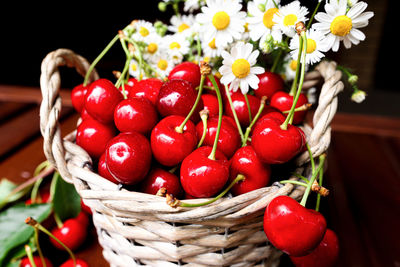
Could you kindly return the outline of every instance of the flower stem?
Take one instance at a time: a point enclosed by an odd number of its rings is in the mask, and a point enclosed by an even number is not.
[[[243,144],[244,141],[245,143],[244,135],[239,121],[235,110],[233,105],[232,98],[231,98],[229,90],[227,85],[225,85],[225,90],[228,101],[233,115],[234,119],[235,122],[239,133]]]
[[[76,265],[76,258],[72,251],[62,242],[49,231],[33,218],[32,217],[28,217],[25,221],[25,223],[35,228],[36,228],[44,233],[55,240],[57,242],[67,251],[73,261],[75,267]]]
[[[212,82],[213,86],[214,86],[218,101],[219,111],[218,118],[218,122],[217,129],[212,150],[209,156],[207,157],[210,159],[215,160],[215,156],[217,148],[220,131],[222,123],[223,109],[222,98],[221,93],[214,77],[212,74],[209,74],[208,77],[211,82]],[[199,92],[201,89],[200,87]]]
[[[216,201],[222,197],[237,183],[244,180],[245,178],[245,176],[241,174],[238,174],[236,178],[230,183],[228,187],[217,196],[211,200],[200,203],[194,203],[196,204],[181,202],[180,201],[179,206],[184,207],[198,207],[210,204]]]
[[[116,42],[119,38],[119,35],[117,34],[104,49],[96,58],[92,63],[89,68],[85,76],[83,84],[85,87],[88,83],[89,78],[93,70],[97,64],[110,49]]]
[[[246,131],[244,135],[244,139],[242,142],[242,147],[247,145],[247,141],[248,139],[252,128],[257,121],[261,114],[265,106],[266,101],[267,97],[265,96],[264,95],[261,99],[260,105],[258,110],[255,116],[248,127],[247,126]]]
[[[175,128],[175,131],[179,133],[183,133],[183,130],[187,122],[191,117],[196,109],[201,98],[202,93],[203,89],[204,81],[205,81],[205,77],[206,76],[202,75],[200,81],[200,83],[198,93],[195,102],[192,107],[190,111],[187,115],[183,122],[182,121],[181,125]]]
[[[311,17],[307,25],[307,28],[308,30],[311,26],[313,20],[316,14],[316,13],[318,10],[322,1],[318,1],[318,3],[315,8]]]

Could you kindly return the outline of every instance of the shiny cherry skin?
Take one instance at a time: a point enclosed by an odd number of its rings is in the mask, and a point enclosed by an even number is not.
[[[146,193],[156,195],[158,191],[162,188],[166,189],[168,194],[171,194],[179,199],[183,195],[183,191],[182,187],[180,183],[179,177],[172,173],[161,168],[153,168],[149,173],[145,179],[140,186],[141,190],[139,191]]]
[[[136,184],[143,180],[149,171],[152,158],[152,156],[150,144],[147,138],[138,132],[127,132],[123,133],[120,133],[115,137],[109,141],[105,153],[105,159],[108,170],[116,180],[123,184],[132,185]]]
[[[219,106],[217,97],[215,95],[207,93],[205,93],[201,95],[205,111],[206,110],[208,110],[209,113],[208,117],[218,116],[219,112]]]
[[[200,83],[201,75],[200,71],[200,67],[196,64],[195,63],[186,61],[179,64],[174,67],[170,72],[168,76],[168,80],[178,79],[182,79],[187,81],[191,84],[193,88],[196,88]]]
[[[266,208],[263,223],[264,231],[269,241],[278,249],[291,256],[303,256],[308,254],[320,244],[325,234],[327,226],[326,221],[322,214],[314,210],[305,208],[295,200],[288,196],[278,196],[271,201]]]
[[[82,245],[85,240],[87,236],[87,225],[82,224],[77,218],[66,219],[61,228],[56,227],[52,229],[51,233],[70,249],[73,251],[77,249]],[[50,238],[51,243],[57,248],[61,250],[65,250],[65,248],[58,243],[54,238]]]
[[[267,100],[271,99],[274,93],[285,90],[284,89],[284,81],[282,77],[278,74],[273,72],[267,71],[265,72],[257,75],[260,81],[258,85],[258,89],[254,91],[255,96],[259,98],[263,96],[267,96]]]
[[[118,182],[109,171],[107,167],[107,165],[105,159],[105,153],[103,153],[99,159],[98,162],[98,167],[97,171],[99,175],[116,184],[119,184],[119,180]]]
[[[297,127],[289,124],[286,130],[281,129],[282,120],[270,117],[264,118],[264,117],[255,127],[252,133],[251,140],[251,144],[260,159],[264,162],[270,164],[281,164],[289,161],[303,149],[303,138]]]
[[[229,181],[232,182],[236,178],[239,173],[245,176],[244,180],[239,182],[231,188],[232,195],[238,195],[242,194],[267,186],[270,180],[271,173],[271,169],[269,165],[264,163],[259,159],[252,146],[247,145],[238,149],[230,160],[230,176]]]
[[[191,85],[188,81],[180,79],[176,79],[165,82],[160,89],[159,95],[158,97],[156,106],[159,113],[163,118],[170,115],[178,115],[186,117],[192,108],[194,104],[197,97],[197,92]],[[199,113],[203,108],[203,103],[201,98],[193,114],[190,119],[196,123],[201,119]]]
[[[107,143],[117,134],[115,127],[111,124],[104,124],[92,119],[86,119],[81,122],[77,128],[76,139],[76,144],[83,148],[92,158],[98,159],[104,152],[106,148]]]
[[[33,266],[30,261],[28,257],[23,257],[25,258],[22,258],[20,263],[20,267],[31,267]],[[42,263],[40,256],[36,255],[33,255],[33,259],[36,266],[37,267],[43,267],[44,265]],[[45,257],[44,259],[47,267],[53,267],[53,265],[49,259]]]
[[[123,91],[125,91],[125,94],[128,99],[130,95],[132,95],[131,91],[132,91],[133,86],[138,82],[136,78],[131,77],[131,78],[128,79],[127,83],[124,84],[124,88],[122,85],[117,89],[123,94]]]
[[[162,165],[172,167],[182,162],[184,158],[192,152],[196,148],[198,141],[195,125],[192,121],[188,120],[183,129],[182,133],[177,132],[176,128],[180,126],[185,119],[183,116],[172,115],[164,118],[153,128],[150,139],[151,147],[154,158]]]
[[[95,119],[105,124],[113,122],[114,114],[114,109],[117,105],[123,98],[123,96],[120,91],[116,88],[112,82],[106,79],[102,78],[91,83],[87,91],[85,98],[85,108],[88,113]]]
[[[50,192],[46,192],[48,191],[41,193],[40,194],[40,198],[37,198],[35,202],[36,203],[50,203],[51,199],[50,201]],[[31,205],[32,203],[32,199],[28,199],[25,201],[25,205]]]
[[[335,232],[331,229],[327,229],[323,239],[317,247],[309,254],[304,256],[298,257],[290,256],[291,260],[296,267],[333,267],[337,261],[339,254],[339,240]]]
[[[89,224],[89,217],[87,213],[83,210],[81,210],[77,216],[74,218],[78,221],[85,227],[87,227]]]
[[[241,143],[241,139],[236,127],[233,126],[230,121],[229,121],[223,117],[222,120],[218,142],[217,149],[222,152],[228,159],[232,157],[236,150],[240,147]],[[206,135],[203,142],[203,146],[213,146],[218,126],[218,117],[210,117],[207,122],[207,128]],[[203,131],[204,127],[203,126],[203,122],[199,122],[196,126],[197,136],[201,138]]]
[[[80,116],[82,120],[91,119],[95,120],[86,110],[84,106],[80,114]]]
[[[82,259],[76,259],[76,265],[74,265],[74,261],[72,259],[68,259],[68,260],[64,262],[64,263],[59,266],[62,267],[89,267],[89,264],[85,261]]]
[[[159,79],[155,78],[147,78],[136,82],[132,87],[130,91],[129,97],[143,97],[148,99],[154,105],[156,105],[158,96],[160,89],[163,84],[163,81]]]
[[[115,125],[120,132],[128,132],[135,131],[141,133],[145,135],[151,132],[152,129],[156,124],[158,120],[158,114],[154,106],[148,99],[141,97],[132,97],[127,99],[122,100],[116,107],[114,113],[114,121]]]
[[[81,113],[82,109],[83,109],[85,100],[85,96],[87,92],[88,86],[84,86],[83,84],[79,84],[72,89],[71,94],[71,101],[72,105],[77,112],[80,113]]]
[[[204,146],[195,150],[183,160],[180,171],[180,180],[185,192],[194,197],[199,198],[206,198],[211,197],[222,191],[229,177],[229,162],[223,153],[217,150],[215,156],[215,160],[208,158],[213,148],[209,146]]]
[[[272,97],[270,101],[270,105],[275,108],[281,111],[281,112],[290,110],[293,104],[293,99],[295,98],[286,92],[280,91],[275,93]],[[293,124],[297,125],[302,123],[307,113],[306,109],[305,111],[296,111],[294,114],[293,120]],[[299,107],[303,105],[308,103],[308,100],[305,94],[301,93],[299,97],[297,104],[296,102],[296,107]],[[285,113],[285,116],[287,116],[287,113]]]
[[[244,96],[241,92],[238,91],[236,92],[231,93],[231,97],[233,106],[236,113],[241,126],[245,127],[249,126],[250,122],[249,114],[249,110]],[[256,114],[257,114],[260,104],[260,99],[252,95],[247,95],[248,100],[250,105],[250,111],[253,119]],[[230,105],[228,101],[225,101],[224,110],[226,115],[232,117],[233,119],[233,113]]]

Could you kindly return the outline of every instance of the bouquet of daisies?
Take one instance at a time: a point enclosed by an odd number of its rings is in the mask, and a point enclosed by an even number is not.
[[[299,73],[302,50],[306,45],[304,59],[305,71],[324,58],[328,51],[338,52],[342,42],[345,48],[350,48],[364,40],[366,35],[359,29],[366,27],[373,14],[370,10],[366,12],[367,4],[356,0],[336,0],[318,1],[313,11],[302,5],[300,1],[293,1],[283,6],[279,0],[255,0],[251,1],[231,0],[165,0],[159,3],[159,9],[165,11],[170,5],[175,12],[168,25],[160,21],[153,22],[136,20],[122,30],[112,43],[120,39],[127,55],[127,64],[124,70],[125,78],[130,75],[138,79],[149,77],[165,78],[176,65],[184,61],[198,62],[203,61],[208,62],[223,84],[228,86],[231,91],[241,90],[244,95],[258,88],[259,79],[257,75],[267,71],[279,73],[287,81],[295,80]],[[357,76],[353,75],[346,69],[342,68],[354,90],[352,101],[361,102],[367,94],[356,87]],[[305,24],[305,46],[296,32],[296,24],[300,22]]]

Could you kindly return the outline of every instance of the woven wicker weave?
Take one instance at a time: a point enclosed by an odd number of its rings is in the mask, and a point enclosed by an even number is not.
[[[291,184],[282,185],[278,183],[235,197],[228,196],[210,205],[194,208],[173,208],[167,205],[163,197],[125,190],[94,173],[91,169],[91,159],[86,152],[74,143],[75,131],[62,138],[58,122],[61,108],[59,90],[61,82],[59,68],[64,66],[73,67],[83,76],[90,66],[84,58],[67,49],[59,49],[48,54],[42,62],[42,72],[40,80],[43,99],[40,111],[40,122],[41,132],[44,138],[44,151],[47,158],[67,182],[73,183],[84,202],[93,210],[93,221],[96,228],[105,259],[113,266],[268,266],[277,266],[282,253],[274,248],[268,241],[263,231],[262,221],[264,209],[273,198],[279,195],[288,195],[299,200],[303,194],[303,188],[297,188]],[[313,119],[313,127],[305,124],[303,128],[314,157],[326,152],[330,142],[330,123],[337,109],[337,94],[344,89],[341,81],[341,72],[337,71],[335,62],[324,62],[319,64],[314,71],[307,74],[304,89],[315,86],[323,77],[324,81]],[[296,158],[297,172],[309,175],[310,169],[309,156],[306,152]],[[99,77],[95,71],[91,77],[92,81]],[[186,202],[201,202],[205,200],[194,199]]]

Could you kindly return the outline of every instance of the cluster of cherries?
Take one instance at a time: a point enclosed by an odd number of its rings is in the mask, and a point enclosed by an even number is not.
[[[157,195],[161,189],[179,199],[214,197],[228,187],[233,195],[240,195],[268,185],[271,174],[271,165],[287,163],[297,155],[306,150],[306,137],[300,127],[295,126],[303,122],[308,109],[303,108],[307,103],[307,98],[302,92],[297,99],[293,94],[285,92],[285,83],[278,74],[268,71],[259,75],[259,88],[244,96],[241,92],[231,92],[221,84],[216,76],[203,71],[196,63],[184,62],[174,68],[165,81],[155,78],[147,78],[139,80],[131,78],[117,88],[110,80],[102,78],[85,85],[81,84],[73,88],[71,96],[73,106],[81,116],[81,121],[77,128],[76,141],[93,159],[99,175],[115,183],[124,185],[136,191]],[[266,209],[264,224],[266,234],[271,243],[294,258],[308,254],[321,244],[322,238],[330,238],[332,231],[326,231],[326,223],[322,215],[313,213],[289,197],[277,197]],[[312,238],[312,232],[319,227],[319,236]],[[298,241],[298,228],[301,237],[306,236],[303,241]],[[284,207],[293,212],[288,215],[283,212]],[[297,247],[298,251],[292,252],[290,247]],[[314,227],[308,226],[310,221],[314,222]]]
[[[54,227],[49,231],[40,225],[38,230],[43,230],[49,237],[50,243],[56,248],[60,250],[67,250],[69,254],[73,254],[73,252],[80,248],[87,238],[89,223],[89,218],[92,214],[92,210],[81,201],[81,211],[76,217],[67,219],[65,221]],[[74,254],[69,259],[60,265],[60,267],[88,267],[88,264],[84,259],[74,258]],[[53,265],[51,261],[47,257],[38,255],[33,255],[32,258],[36,266],[39,267],[44,266],[43,262],[44,260],[47,267],[52,267]],[[36,203],[48,203],[51,201],[49,192],[43,192],[35,202]],[[28,256],[21,259],[20,267],[33,267],[32,263]],[[32,199],[28,199],[25,203],[27,205],[32,205]],[[36,224],[34,227],[38,227]]]

